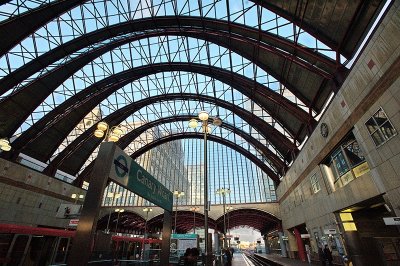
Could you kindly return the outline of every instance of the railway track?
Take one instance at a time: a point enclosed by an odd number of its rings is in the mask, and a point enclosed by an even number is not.
[[[273,264],[268,263],[264,260],[261,258],[257,257],[252,253],[248,252],[244,252],[245,258],[251,262],[253,266],[273,266]]]

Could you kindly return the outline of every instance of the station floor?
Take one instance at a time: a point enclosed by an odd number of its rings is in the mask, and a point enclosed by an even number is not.
[[[319,264],[310,263],[301,261],[299,260],[281,257],[280,255],[274,254],[256,254],[258,255],[266,258],[271,261],[283,266],[306,266],[306,265],[310,266],[319,265]]]
[[[265,257],[279,265],[286,266],[310,266],[319,265],[313,263],[309,264],[308,262],[303,262],[298,260],[286,258],[282,258],[281,256],[274,254],[259,254],[257,255]],[[234,253],[234,256],[232,262],[232,266],[254,266],[254,265],[251,261],[246,258],[244,254],[240,253]]]
[[[234,253],[233,256],[232,262],[232,266],[254,266],[254,264],[246,258],[244,254],[240,253]]]

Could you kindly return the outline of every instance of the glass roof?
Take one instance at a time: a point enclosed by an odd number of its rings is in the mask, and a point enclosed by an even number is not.
[[[121,0],[109,1],[92,0],[76,6],[37,29],[0,58],[0,79],[16,72],[35,60],[39,61],[54,50],[83,36],[89,43],[47,63],[39,71],[35,71],[0,96],[0,101],[12,96],[43,77],[67,66],[65,71],[72,71],[25,120],[13,134],[13,139],[17,138],[67,100],[75,97],[89,87],[111,76],[131,70],[132,80],[123,84],[99,102],[80,124],[72,130],[46,163],[50,163],[77,138],[99,121],[125,107],[155,96],[172,94],[209,96],[235,106],[231,109],[219,106],[212,101],[195,99],[159,100],[136,110],[124,118],[120,124],[124,129],[126,134],[152,121],[163,121],[146,130],[124,149],[130,155],[150,143],[175,134],[201,133],[201,127],[195,130],[188,128],[188,120],[166,121],[170,117],[196,117],[199,111],[204,110],[222,119],[226,127],[213,127],[211,135],[232,143],[265,164],[277,175],[281,175],[274,162],[259,149],[258,143],[264,144],[284,165],[287,154],[282,154],[265,133],[258,130],[253,120],[238,115],[235,108],[251,112],[254,117],[260,118],[297,147],[303,145],[289,129],[261,104],[264,99],[254,98],[216,75],[184,71],[162,70],[139,76],[139,69],[156,65],[181,64],[199,64],[209,68],[214,67],[240,75],[255,83],[250,89],[248,83],[239,86],[253,90],[258,82],[269,90],[287,99],[290,103],[276,105],[275,113],[283,113],[294,106],[301,111],[294,111],[294,116],[300,116],[303,111],[318,119],[317,114],[297,94],[280,82],[279,78],[269,73],[254,60],[241,55],[227,47],[212,42],[205,37],[175,32],[164,33],[161,27],[126,32],[122,31],[105,38],[90,42],[90,35],[108,27],[119,26],[134,20],[172,16],[192,17],[196,19],[212,19],[248,27],[260,32],[267,32],[296,46],[333,61],[341,56],[298,26],[270,11],[246,0],[214,1]],[[276,201],[275,186],[271,178],[243,153],[217,142],[209,141],[209,157],[210,191],[216,190],[220,187],[232,187],[229,203]],[[193,187],[200,187],[204,152],[202,139],[173,140],[181,156],[172,157],[179,161],[179,170],[167,179],[159,169],[149,167],[148,171],[171,186],[180,186],[191,191],[192,197],[185,199],[185,204],[200,204],[202,198],[194,196]],[[55,1],[25,1],[15,0],[2,5],[0,13],[0,23]],[[319,66],[311,65],[299,56],[293,55],[300,65],[320,70]],[[164,144],[152,150],[155,155],[171,148],[171,144]],[[94,160],[97,154],[98,147],[84,164],[78,175]],[[136,158],[142,165],[146,164],[148,152]],[[78,61],[83,63],[75,69],[67,67]],[[212,195],[211,202],[217,204],[221,200]],[[276,47],[276,53],[288,52]],[[243,133],[250,137],[252,142],[245,139]],[[191,184],[179,183],[182,178]],[[110,49],[101,50],[109,45]]]

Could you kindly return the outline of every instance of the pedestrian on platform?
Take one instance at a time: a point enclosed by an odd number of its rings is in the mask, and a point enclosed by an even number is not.
[[[227,248],[225,249],[224,250],[224,266],[232,266],[232,256],[231,251]]]
[[[324,254],[324,252],[321,246],[319,246],[318,249],[319,261],[320,261],[322,266],[326,266],[326,260]]]
[[[328,247],[328,245],[325,245],[324,252],[324,257],[327,264],[327,265],[331,266],[333,265],[332,263],[333,259],[331,250]]]

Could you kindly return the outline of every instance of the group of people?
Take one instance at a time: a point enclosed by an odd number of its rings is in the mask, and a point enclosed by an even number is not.
[[[319,256],[321,263],[321,265],[326,266],[332,266],[333,264],[332,265],[333,258],[332,253],[328,246],[329,245],[325,245],[324,249],[323,250],[320,246],[318,249]]]

